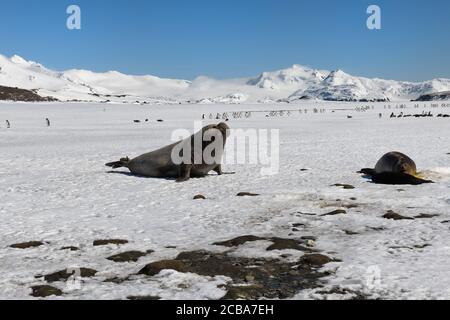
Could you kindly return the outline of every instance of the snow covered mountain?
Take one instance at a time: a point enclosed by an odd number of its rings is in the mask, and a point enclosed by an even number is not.
[[[389,80],[373,79],[352,76],[340,70],[330,72],[327,78],[320,83],[310,86],[306,90],[302,89],[297,91],[289,97],[290,101],[308,97],[322,100],[333,101],[386,101],[413,100],[422,95],[445,90],[450,87],[450,79],[437,79],[420,83],[405,82]]]
[[[246,83],[252,86],[256,86],[263,89],[274,90],[276,91],[281,90],[287,90],[292,92],[292,90],[299,90],[299,88],[305,89],[313,85],[316,85],[322,82],[328,75],[330,71],[316,70],[298,65],[294,65],[290,68],[289,68],[273,72],[265,72],[255,79],[251,79]]]
[[[256,77],[224,80],[217,80],[206,77],[199,77],[192,81],[160,78],[153,76],[139,76],[127,75],[114,71],[99,73],[83,70],[70,70],[62,72],[53,71],[36,62],[26,60],[18,56],[8,58],[0,55],[0,86],[24,89],[37,93],[42,97],[51,97],[63,101],[74,101],[158,104],[198,103],[214,104],[253,103],[270,103],[277,101],[294,102],[298,100],[361,101],[400,101],[417,99],[421,96],[450,90],[450,79],[438,79],[417,83],[359,77],[350,75],[341,70],[332,71],[318,70],[299,65],[273,72],[265,72]]]

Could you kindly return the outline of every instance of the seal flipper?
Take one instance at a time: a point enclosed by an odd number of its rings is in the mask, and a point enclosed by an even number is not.
[[[364,174],[368,176],[372,176],[376,174],[376,173],[375,169],[366,168],[362,168],[364,169],[361,169],[358,173]]]
[[[385,172],[380,173],[375,173],[371,175],[374,183],[382,184],[399,185],[418,185],[426,183],[433,183],[433,181],[421,179],[411,175],[403,173]]]
[[[179,169],[179,176],[176,181],[176,182],[180,183],[181,182],[185,182],[189,180],[191,176],[191,172],[192,166],[190,165],[182,164]]]
[[[107,162],[106,166],[111,167],[113,168],[111,169],[115,169],[123,167],[127,167],[130,161],[131,160],[128,157],[120,159],[120,161],[108,163]]]

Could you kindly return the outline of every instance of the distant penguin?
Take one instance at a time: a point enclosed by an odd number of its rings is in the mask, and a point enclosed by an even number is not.
[[[11,126],[9,120],[6,120],[6,127],[9,129]]]
[[[50,127],[51,125],[50,121],[47,117],[45,120],[46,120],[47,127]]]

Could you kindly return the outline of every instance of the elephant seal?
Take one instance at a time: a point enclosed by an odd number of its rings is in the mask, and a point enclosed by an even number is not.
[[[123,158],[116,162],[107,163],[106,166],[116,169],[124,167],[129,169],[132,173],[140,176],[158,178],[176,178],[178,182],[183,182],[188,180],[192,177],[201,177],[205,176],[211,171],[215,171],[219,175],[223,175],[221,164],[223,153],[225,146],[226,140],[229,135],[229,126],[223,122],[217,125],[208,125],[193,135],[185,139],[152,152],[144,154],[131,160],[127,157]]]
[[[373,183],[399,185],[418,185],[426,183],[433,183],[432,181],[423,179],[418,176],[416,164],[411,158],[404,154],[399,152],[389,152],[382,157],[377,163],[374,169],[369,169],[367,168],[363,169],[359,172],[371,177]]]

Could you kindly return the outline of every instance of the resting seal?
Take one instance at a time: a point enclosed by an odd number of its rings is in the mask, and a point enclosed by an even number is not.
[[[382,157],[377,163],[374,169],[361,169],[360,173],[370,176],[374,183],[385,184],[402,185],[404,184],[417,185],[425,183],[433,183],[432,181],[423,179],[418,177],[417,168],[415,162],[405,154],[398,152],[389,152]]]
[[[198,132],[188,138],[175,143],[152,152],[144,154],[136,158],[130,160],[128,157],[120,159],[120,161],[108,163],[105,165],[114,169],[123,167],[127,168],[134,174],[141,176],[159,178],[176,178],[178,182],[183,182],[188,180],[192,177],[201,177],[205,176],[211,171],[215,171],[218,175],[222,175],[221,161],[226,141],[229,134],[229,126],[223,122],[217,125],[208,125]]]

